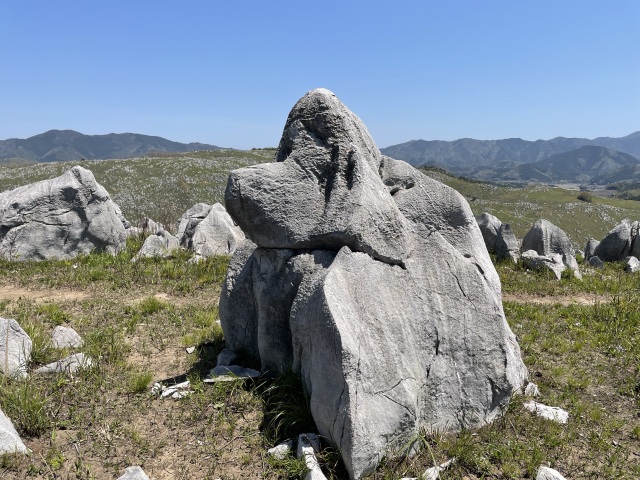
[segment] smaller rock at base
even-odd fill
[[[534,383],[533,382],[529,382],[526,387],[524,391],[524,395],[527,396],[534,397],[538,397],[542,394],[541,393],[538,386]]]
[[[551,468],[543,466],[540,466],[537,472],[536,480],[566,480],[564,476],[563,476],[557,471]]]
[[[557,407],[548,406],[534,401],[530,401],[523,404],[524,407],[531,412],[543,418],[553,421],[555,421],[561,424],[566,424],[568,420],[569,414],[567,411]]]
[[[83,339],[72,327],[58,326],[54,328],[51,337],[51,346],[58,349],[67,348],[79,348],[83,346]]]
[[[194,353],[196,347],[195,346],[191,346],[186,348],[186,352],[187,354],[191,354]]]
[[[591,267],[601,269],[599,268],[604,268],[604,262],[597,256],[593,256],[589,258],[588,263]]]
[[[278,460],[282,460],[286,458],[291,452],[293,448],[293,440],[289,439],[268,450],[268,454]]]
[[[140,466],[132,466],[125,469],[125,474],[120,477],[116,480],[149,480],[149,478],[144,471]]]
[[[218,366],[211,370],[210,374],[202,381],[205,383],[213,383],[221,381],[230,381],[249,378],[256,378],[260,376],[260,372],[256,370],[235,365],[229,365],[227,366]]]
[[[16,320],[12,319],[0,318],[0,373],[12,377],[23,378],[27,376],[27,365],[31,358],[32,342],[29,336],[20,326]]]

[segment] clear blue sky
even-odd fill
[[[380,148],[418,138],[450,140],[466,137],[485,139],[620,136],[640,130],[640,0],[532,0],[314,1],[202,1],[0,0],[0,139],[23,138],[52,129],[72,129],[88,134],[133,132],[155,135],[182,142],[196,141],[237,148],[277,146],[288,111],[305,92],[315,87],[328,87],[365,122]]]

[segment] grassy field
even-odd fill
[[[218,323],[218,300],[228,261],[226,256],[190,264],[188,252],[171,259],[130,262],[143,239],[130,239],[127,250],[114,257],[94,254],[66,262],[14,263],[0,261],[0,316],[17,319],[34,340],[33,368],[70,354],[49,348],[46,341],[55,325],[73,326],[86,340],[81,350],[95,360],[92,368],[77,375],[30,376],[26,381],[0,380],[0,408],[12,419],[32,454],[28,456],[0,456],[0,478],[95,479],[118,478],[127,466],[141,464],[152,479],[198,478],[207,479],[292,479],[304,477],[304,465],[294,458],[275,462],[265,452],[278,441],[311,428],[306,403],[295,378],[212,385],[202,382],[223,346],[223,334]],[[371,478],[389,480],[417,476],[428,467],[454,457],[458,461],[440,477],[444,479],[532,479],[539,464],[551,465],[570,479],[640,479],[640,277],[626,274],[618,263],[599,271],[584,268],[584,279],[564,278],[558,282],[550,274],[525,271],[524,267],[503,262],[496,266],[502,280],[505,314],[519,342],[532,380],[540,386],[542,403],[562,407],[571,413],[568,425],[560,425],[533,416],[523,408],[524,398],[515,396],[501,420],[478,431],[450,435],[426,433],[417,439],[422,452],[409,459],[396,458],[391,452]],[[173,221],[193,203],[221,201],[228,170],[272,159],[273,149],[244,152],[216,152],[80,163],[93,171],[131,219],[146,215],[161,221]],[[510,223],[520,238],[537,218],[545,217],[567,231],[579,248],[589,235],[600,238],[623,217],[638,218],[639,202],[595,198],[592,203],[577,201],[577,192],[545,187],[518,189],[474,183],[432,172],[428,173],[465,194],[476,214],[487,211]],[[57,175],[74,164],[47,164],[0,169],[0,188],[4,189]],[[195,393],[181,400],[161,399],[149,392],[153,382],[175,383],[189,379]],[[337,452],[326,448],[320,459],[329,478],[345,478]],[[190,355],[185,348],[197,347]]]
[[[213,203],[222,202],[228,174],[233,169],[273,160],[275,149],[255,149],[247,151],[228,150],[164,155],[130,159],[87,161],[0,167],[0,191],[57,176],[78,163],[91,170],[99,183],[104,185],[128,219],[134,222],[146,216],[168,225],[176,221],[183,212],[197,202]],[[507,187],[463,180],[427,168],[424,172],[461,192],[469,202],[476,215],[485,212],[492,213],[504,222],[510,223],[517,237],[522,238],[537,219],[546,218],[567,232],[575,247],[582,249],[590,236],[599,240],[623,218],[640,219],[640,201],[593,196],[593,202],[578,201],[579,192],[549,186],[531,186],[524,188]]]
[[[288,379],[277,385],[264,381],[213,385],[201,383],[224,343],[216,308],[228,258],[213,258],[201,263],[188,263],[188,253],[172,259],[129,262],[141,241],[133,239],[126,251],[115,257],[93,254],[70,262],[0,263],[0,315],[17,319],[34,340],[33,367],[60,358],[67,353],[49,349],[45,342],[55,325],[71,325],[86,339],[83,351],[96,361],[94,367],[74,377],[33,375],[26,381],[3,380],[0,386],[0,407],[13,421],[33,454],[27,457],[9,455],[0,458],[0,478],[95,479],[117,478],[128,465],[141,464],[152,478],[301,479],[305,469],[298,460],[273,461],[265,451],[285,437],[310,429],[302,393]],[[408,460],[389,456],[372,478],[396,480],[404,476],[416,476],[435,463],[456,456],[457,463],[441,477],[445,479],[532,479],[539,464],[551,465],[570,479],[640,479],[640,277],[625,274],[617,263],[599,271],[585,270],[584,281],[568,278],[559,282],[545,273],[526,272],[522,267],[506,263],[497,265],[504,287],[506,317],[517,336],[532,380],[541,387],[540,402],[564,408],[571,414],[567,426],[536,418],[522,408],[523,397],[515,397],[502,419],[478,431],[447,435],[422,435],[420,454]],[[195,393],[181,400],[161,399],[149,393],[153,382],[173,383],[189,378]],[[337,453],[327,448],[321,460],[329,478],[345,478]],[[191,355],[185,351],[190,345],[197,348]]]

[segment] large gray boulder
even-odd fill
[[[16,320],[12,319],[0,318],[0,373],[10,377],[15,377],[22,378],[27,376],[27,367],[31,357],[32,342],[29,336],[20,326]]]
[[[594,256],[598,256],[603,262],[610,262],[623,260],[630,255],[632,243],[632,226],[629,221],[625,219],[610,231],[597,246],[594,251]]]
[[[487,250],[491,253],[495,252],[498,238],[498,233],[503,223],[498,218],[491,214],[485,212],[475,218],[482,234]]]
[[[93,251],[103,251],[116,254],[125,244],[127,235],[126,230],[130,225],[124,218],[119,208],[111,199],[108,193],[95,179],[89,170],[76,166],[57,178],[42,181],[0,193],[0,256],[6,259],[16,260],[70,259],[82,254],[87,254]]]
[[[23,442],[10,419],[6,416],[2,410],[0,410],[0,455],[18,453],[22,453],[27,454],[29,451]]]
[[[489,253],[496,253],[496,260],[510,259],[516,261],[519,257],[519,243],[509,224],[504,224],[496,217],[488,213],[484,213],[476,217],[477,222],[481,232],[487,249]]]
[[[444,431],[481,426],[497,417],[513,393],[523,385],[527,374],[514,336],[509,329],[502,310],[500,282],[468,203],[454,190],[422,174],[408,164],[381,156],[363,123],[326,89],[310,91],[291,110],[274,163],[232,171],[225,196],[228,212],[250,238],[238,247],[231,261],[220,301],[220,315],[227,348],[259,360],[263,370],[276,373],[294,370],[302,379],[319,434],[339,449],[352,478],[360,478],[374,469],[382,456],[407,444],[423,429]]]
[[[599,241],[592,238],[591,239],[590,237],[585,246],[584,254],[584,258],[586,262],[587,261],[592,257],[594,256],[595,249],[596,249],[600,242]]]
[[[190,239],[189,246],[194,252],[197,257],[207,257],[215,255],[228,255],[233,254],[238,246],[246,238],[241,229],[236,225],[224,207],[220,203],[216,203],[211,208],[207,215],[194,229],[192,238]]]
[[[532,250],[542,257],[550,257],[556,254],[560,255],[565,266],[571,269],[576,277],[581,278],[575,256],[575,251],[569,238],[565,232],[561,229],[545,219],[539,219],[532,227],[523,239],[521,247],[521,252],[526,252]]]
[[[196,227],[200,222],[206,218],[210,211],[212,206],[205,203],[197,203],[187,210],[178,221],[178,230],[176,236],[183,248],[189,248],[189,244],[193,236]]]

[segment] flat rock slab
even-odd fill
[[[540,417],[563,424],[565,424],[568,422],[569,414],[567,411],[558,407],[554,407],[548,406],[538,402],[530,401],[523,404],[524,408]]]
[[[0,372],[7,376],[22,378],[27,376],[27,367],[30,360],[32,347],[32,342],[29,336],[20,326],[16,320],[12,319],[0,318]]]
[[[56,326],[53,331],[51,337],[51,346],[58,349],[69,348],[78,348],[82,347],[84,343],[82,338],[72,327]]]
[[[34,373],[47,374],[59,373],[74,374],[83,369],[87,369],[91,367],[93,363],[90,357],[86,356],[82,353],[77,353],[66,358],[46,365],[36,369]]]
[[[144,471],[141,466],[132,466],[125,469],[125,474],[119,477],[118,476],[118,480],[149,480],[149,478]]]
[[[205,383],[214,383],[224,381],[232,381],[241,380],[249,378],[257,378],[262,374],[256,370],[235,365],[227,365],[229,366],[220,365],[213,368],[208,376],[202,381]]]
[[[22,453],[27,454],[29,451],[21,439],[14,427],[10,419],[6,416],[2,410],[0,410],[0,454]]]

